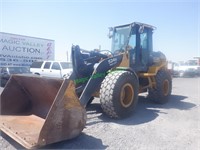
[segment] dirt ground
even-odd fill
[[[87,109],[87,124],[81,135],[75,139],[54,144],[41,148],[44,149],[109,149],[113,150],[124,149],[151,150],[161,149],[162,150],[200,150],[200,78],[173,78],[173,90],[171,98],[169,102],[163,105],[159,105],[152,102],[145,98],[145,93],[139,97],[139,102],[136,111],[131,117],[121,120],[114,120],[109,118],[104,114],[102,112],[98,99],[95,99],[91,105]],[[0,147],[3,149],[19,149],[23,148],[6,135],[1,132],[0,141]]]

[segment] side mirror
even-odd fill
[[[111,38],[113,37],[113,32],[114,30],[111,26],[109,29],[108,37]]]

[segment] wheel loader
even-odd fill
[[[112,118],[118,119],[127,117],[133,114],[137,104],[139,93],[148,92],[148,98],[157,103],[166,103],[169,99],[171,94],[172,84],[171,76],[167,68],[167,61],[165,55],[161,52],[153,52],[152,35],[155,27],[143,23],[133,22],[134,23],[114,27],[109,29],[109,37],[112,38],[112,46],[111,50],[94,50],[90,51],[82,49],[77,45],[72,45],[71,53],[73,68],[73,73],[66,79],[57,79],[44,77],[13,75],[5,87],[1,95],[1,113],[0,120],[1,130],[25,147],[30,149],[73,138],[79,135],[82,131],[86,123],[86,112],[85,107],[91,102],[94,97],[98,97],[103,111],[107,115]]]

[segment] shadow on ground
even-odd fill
[[[195,104],[187,102],[188,101],[184,100],[188,98],[186,96],[176,95],[172,95],[170,101],[167,103],[162,105],[156,104],[150,101],[150,100],[143,96],[139,96],[139,99],[137,107],[135,112],[129,117],[125,119],[119,120],[111,119],[104,114],[103,115],[101,107],[99,103],[92,103],[87,109],[87,114],[88,118],[87,125],[88,127],[94,125],[98,123],[107,122],[113,122],[118,124],[129,125],[137,125],[149,122],[153,120],[158,117],[160,113],[167,113],[163,110],[174,108],[172,109],[187,110],[188,110],[196,106]],[[94,149],[105,149],[109,146],[103,145],[102,140],[86,134],[82,133],[81,135],[74,139],[70,140],[68,140],[53,144],[40,148],[42,149]],[[7,135],[3,134],[2,133],[2,137],[11,144],[17,149],[25,149],[22,147],[9,137]]]
[[[83,132],[81,135],[76,138],[72,139],[73,140],[68,140],[53,144],[46,146],[40,149],[58,149],[56,148],[63,149],[106,149],[107,146],[103,145],[102,140],[85,134]]]
[[[146,123],[151,121],[158,117],[160,113],[164,113],[166,112],[160,110],[171,109],[188,110],[196,106],[195,104],[189,102],[183,101],[188,98],[186,96],[178,95],[172,95],[170,98],[169,102],[165,104],[157,104],[151,101],[147,98],[144,96],[139,96],[139,99],[137,107],[134,113],[130,116],[124,119],[118,120],[107,117],[102,111],[100,104],[96,103],[90,105],[87,109],[87,114],[89,115],[93,113],[99,113],[99,117],[98,115],[99,120],[90,121],[90,122],[86,124],[89,126],[97,123],[104,122],[112,122],[120,124],[129,125],[136,125]],[[89,118],[87,119],[91,119],[93,118]]]
[[[76,138],[69,140],[64,141],[52,144],[39,148],[40,149],[106,149],[108,146],[103,145],[102,140],[82,133],[81,135]],[[5,134],[6,133],[1,132],[1,134],[2,138],[10,144],[15,148],[21,150],[26,148],[23,147],[15,141]],[[6,146],[6,147],[3,148],[10,149],[12,149]]]

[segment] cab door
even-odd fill
[[[141,33],[140,34],[140,44],[139,55],[140,65],[143,69],[144,68],[147,66],[148,60],[148,54],[149,56],[147,41],[147,30],[145,30]]]
[[[51,76],[50,72],[50,68],[52,63],[50,62],[45,62],[42,67],[41,74],[39,75],[44,76],[48,76],[46,77]]]
[[[147,71],[149,67],[148,68],[149,64],[150,60],[149,61],[150,57],[149,59],[150,55],[151,50],[152,52],[152,30],[148,28],[142,27],[142,29],[141,30],[141,26],[140,26],[137,31],[136,36],[136,55],[135,57],[136,61],[135,65],[136,71],[145,72]]]
[[[57,62],[53,62],[53,63],[50,70],[51,76],[54,77],[62,78],[61,71],[61,67],[59,63]]]

